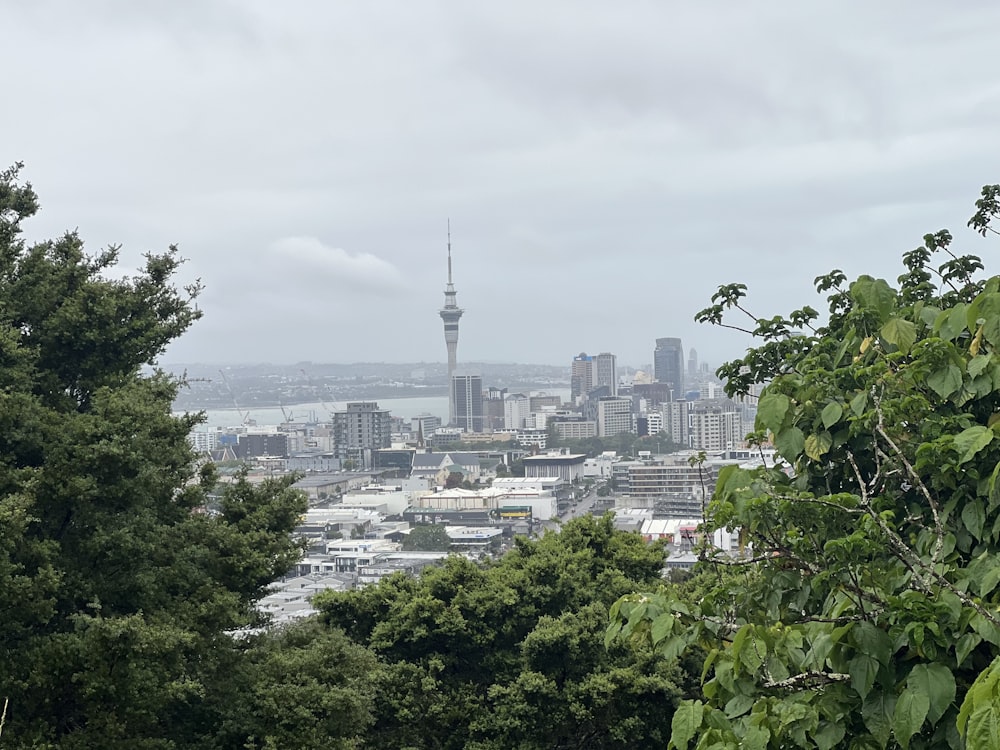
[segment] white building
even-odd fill
[[[530,398],[524,394],[521,393],[507,394],[504,404],[504,428],[510,430],[517,430],[525,427],[525,421],[531,412],[530,407]]]
[[[597,419],[598,437],[607,437],[633,431],[632,408],[631,398],[619,397],[600,398],[598,402]]]

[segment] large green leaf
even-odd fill
[[[955,365],[950,363],[932,372],[927,380],[928,386],[933,390],[942,398],[947,398],[961,388],[962,382],[962,374],[960,369]]]
[[[886,320],[896,305],[896,293],[884,279],[876,279],[869,276],[860,276],[850,287],[850,295],[858,304],[861,308],[875,312],[880,320]]]
[[[960,456],[959,463],[965,463],[972,459],[978,452],[990,444],[995,436],[994,430],[982,425],[975,425],[964,430],[954,437],[954,445]]]
[[[852,686],[862,699],[866,698],[870,692],[873,685],[880,665],[877,659],[869,654],[862,653],[855,656],[849,663],[849,670]]]
[[[881,665],[888,666],[893,649],[891,640],[887,633],[869,621],[860,621],[853,626],[850,631],[851,639],[858,651],[869,655],[876,659]]]
[[[908,353],[915,342],[917,337],[916,327],[914,323],[903,318],[893,317],[888,320],[882,327],[880,331],[881,337],[887,342],[896,346],[903,354]]]
[[[703,710],[703,704],[698,700],[684,700],[675,710],[671,725],[671,741],[678,750],[685,750],[692,738],[696,735],[702,724]]]
[[[983,292],[968,307],[966,313],[966,323],[970,331],[976,330],[981,323],[983,327],[983,335],[985,339],[995,346],[1000,342],[1000,293],[992,292]]]
[[[839,744],[844,738],[846,732],[844,724],[827,721],[821,721],[817,730],[812,733],[813,740],[819,750],[831,750]]]
[[[992,703],[986,703],[977,707],[969,717],[966,730],[966,750],[997,750],[1000,746],[1000,705]]]
[[[892,725],[895,738],[904,749],[908,748],[910,739],[919,730],[927,716],[930,706],[930,698],[926,691],[916,689],[908,684],[898,698],[894,709]]]
[[[979,498],[972,498],[965,503],[961,514],[961,518],[966,529],[972,536],[978,540],[982,539],[982,534],[986,516],[983,501]]]
[[[821,413],[821,420],[825,428],[828,429],[839,421],[843,414],[843,408],[840,403],[834,401],[827,404]]]
[[[780,454],[786,459],[790,461],[795,461],[803,452],[805,445],[805,437],[803,431],[797,427],[793,426],[782,430],[775,435],[774,443]]]
[[[758,403],[756,421],[757,428],[769,430],[776,434],[780,431],[786,415],[790,406],[790,401],[788,397],[782,394],[772,394],[768,393],[761,397]]]
[[[815,460],[820,460],[824,455],[828,453],[832,445],[832,436],[827,430],[823,432],[805,437],[804,450],[809,457]]]
[[[933,725],[941,718],[955,699],[956,687],[954,676],[950,669],[939,663],[918,664],[911,671],[907,679],[907,688],[919,694],[928,695],[929,705],[927,717]]]
[[[870,693],[862,706],[862,718],[867,729],[883,748],[886,745],[891,735],[892,729],[892,720],[896,703],[896,698],[894,694],[881,691]]]

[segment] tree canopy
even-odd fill
[[[342,629],[353,642],[370,648],[379,659],[373,727],[365,734],[365,748],[472,748],[483,750],[510,748],[662,748],[668,738],[672,704],[679,700],[686,672],[651,649],[634,651],[620,644],[605,650],[603,639],[610,605],[623,593],[659,581],[663,559],[662,547],[646,545],[638,535],[615,531],[610,516],[600,520],[580,518],[536,541],[518,539],[515,548],[493,564],[481,565],[455,555],[415,578],[397,574],[363,590],[319,595],[315,603],[328,627]]]
[[[243,477],[226,489],[219,514],[203,512],[216,480],[211,469],[197,470],[186,438],[199,416],[173,416],[170,409],[180,382],[153,368],[167,344],[186,330],[200,315],[194,304],[199,285],[178,289],[172,281],[181,262],[176,249],[146,256],[145,266],[131,277],[118,273],[115,247],[89,256],[76,233],[29,245],[21,236],[21,225],[39,206],[31,185],[20,181],[18,166],[0,173],[0,613],[0,699],[8,699],[3,741],[8,747],[113,748],[205,747],[221,715],[217,695],[242,647],[224,633],[259,622],[254,605],[267,584],[287,570],[301,551],[288,535],[305,505],[285,480],[251,486]]]
[[[985,277],[979,257],[954,252],[951,233],[939,230],[903,257],[903,272],[894,283],[864,275],[851,281],[839,270],[816,279],[816,290],[827,297],[825,320],[808,305],[785,316],[758,318],[750,312],[744,284],[723,285],[698,320],[747,330],[762,343],[719,370],[731,395],[747,394],[754,383],[769,383],[759,400],[753,443],[773,442],[781,461],[773,466],[722,471],[709,510],[708,529],[739,529],[746,553],[740,560],[717,556],[708,564],[717,576],[693,608],[667,592],[624,597],[615,605],[609,639],[637,639],[673,656],[696,644],[707,652],[701,697],[684,702],[673,717],[672,748],[1000,748],[1000,405],[1000,277]],[[992,235],[1000,186],[985,187],[970,225],[982,235]],[[732,322],[732,314],[745,316],[750,326]]]

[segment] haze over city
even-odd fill
[[[755,310],[770,316],[789,307],[782,294],[835,267],[896,277],[899,254],[942,226],[961,229],[980,185],[996,180],[998,92],[991,60],[1000,8],[988,3],[844,3],[821,7],[786,1],[746,5],[655,3],[354,3],[180,2],[165,4],[40,2],[4,4],[8,59],[26,61],[7,82],[6,99],[22,115],[4,119],[1,162],[25,161],[25,175],[45,195],[44,210],[26,229],[40,239],[76,227],[92,251],[120,242],[124,267],[136,267],[142,252],[177,243],[188,260],[182,276],[204,281],[203,320],[169,349],[164,361],[444,361],[439,309],[445,277],[446,220],[451,218],[458,303],[465,307],[459,360],[565,363],[578,351],[615,351],[623,364],[649,363],[655,336],[677,336],[712,363],[739,353],[747,342],[691,320],[721,282],[746,281]],[[962,245],[975,244],[972,232],[957,232]]]

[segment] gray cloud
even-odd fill
[[[961,231],[981,184],[998,181],[1000,92],[992,65],[1000,8],[991,3],[847,2],[826,6],[778,0],[751,3],[572,2],[487,4],[450,1],[351,3],[186,0],[165,4],[43,0],[4,4],[5,51],[12,62],[0,128],[0,165],[23,159],[44,206],[27,231],[39,238],[76,226],[92,248],[121,242],[125,264],[138,265],[141,252],[177,242],[189,260],[183,274],[204,280],[204,319],[167,354],[171,360],[443,360],[444,350],[439,317],[445,270],[445,219],[452,219],[456,286],[464,309],[459,358],[564,362],[581,350],[611,350],[636,366],[650,360],[654,337],[677,335],[713,362],[739,351],[746,342],[691,322],[718,284],[743,279],[763,315],[808,302],[811,279],[833,267],[895,277],[900,255],[928,232],[950,225],[964,248],[989,253],[993,246]]]

